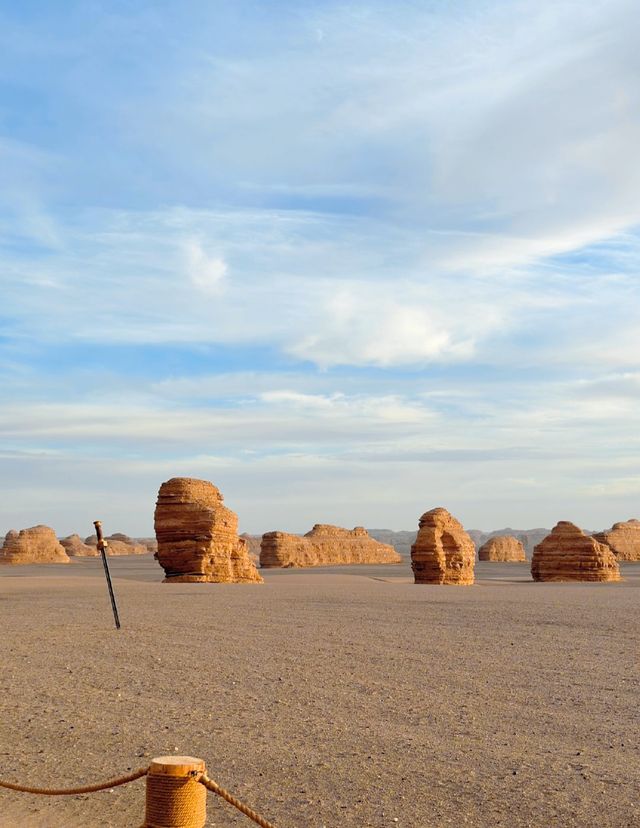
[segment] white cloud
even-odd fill
[[[199,241],[192,239],[184,242],[184,248],[187,270],[191,283],[197,288],[207,293],[209,292],[218,293],[222,287],[222,283],[227,273],[227,265],[222,257],[208,255]]]

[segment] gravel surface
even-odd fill
[[[161,570],[150,556],[110,559],[123,627],[115,631],[99,559],[78,560],[68,566],[0,567],[0,779],[44,786],[87,784],[148,764],[153,756],[175,753],[204,758],[210,775],[281,828],[481,826],[573,826],[601,828],[640,825],[639,683],[638,656],[640,565],[626,564],[620,584],[533,584],[527,565],[479,563],[474,587],[415,586],[408,566],[263,571],[265,585],[161,584]],[[71,797],[42,797],[0,790],[0,826],[140,826],[144,811],[144,779],[112,791]],[[208,826],[247,826],[254,824],[209,793]]]

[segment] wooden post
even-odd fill
[[[203,760],[188,756],[162,756],[152,759],[146,779],[146,806],[144,828],[204,828],[206,821],[206,804],[207,790],[198,780],[205,771],[205,764]]]

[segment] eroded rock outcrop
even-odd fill
[[[99,555],[96,544],[91,545],[83,541],[78,534],[74,534],[60,539],[60,543],[70,557],[95,557]]]
[[[475,545],[460,523],[446,509],[439,507],[426,512],[420,519],[418,535],[411,549],[412,568],[414,573],[415,583],[436,584],[469,585],[474,583]]]
[[[618,561],[640,561],[640,521],[636,519],[631,519],[627,521],[615,523],[610,530],[606,530],[592,535],[596,540],[609,546]]]
[[[587,535],[578,527],[567,521],[560,521],[546,538],[535,547],[531,565],[531,573],[534,581],[615,581],[620,579],[619,568],[615,556],[608,546],[597,541],[594,537]]]
[[[103,538],[107,543],[107,547],[106,551],[108,556],[122,556],[131,555],[148,554],[149,550],[145,544],[135,541],[127,535],[122,533],[116,532]],[[90,535],[85,538],[85,544],[96,548],[96,535]]]
[[[238,519],[236,514],[223,505],[223,496],[215,486],[207,481],[189,478],[173,478],[161,484],[156,505],[154,524],[158,544],[157,559],[165,571],[165,582],[263,582],[249,554],[247,543],[237,535]]]
[[[359,564],[393,564],[401,562],[401,557],[392,547],[374,540],[362,526],[350,530],[332,525],[316,524],[311,531],[302,536],[277,531],[264,534],[261,541],[260,563],[263,568],[280,567],[305,567]]]
[[[44,525],[38,525],[18,531],[10,530],[7,534],[0,552],[0,563],[16,565],[22,564],[69,563],[70,560],[64,548],[59,542],[53,529]]]
[[[250,557],[256,565],[259,563],[261,546],[261,535],[253,535],[246,533],[241,533],[240,538],[246,541]]]
[[[523,544],[516,538],[512,536],[495,536],[485,542],[478,551],[478,558],[482,561],[505,562],[526,562],[526,557],[525,550]]]

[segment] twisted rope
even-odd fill
[[[199,782],[205,786],[209,790],[220,796],[242,813],[262,828],[276,828],[273,824],[262,817],[223,788],[205,774],[199,778]]]
[[[148,773],[148,767],[146,768],[140,768],[130,774],[123,776],[101,783],[97,783],[90,785],[71,788],[39,788],[21,785],[0,780],[0,787],[16,791],[42,795],[71,795],[89,793],[116,787],[137,780]]]

